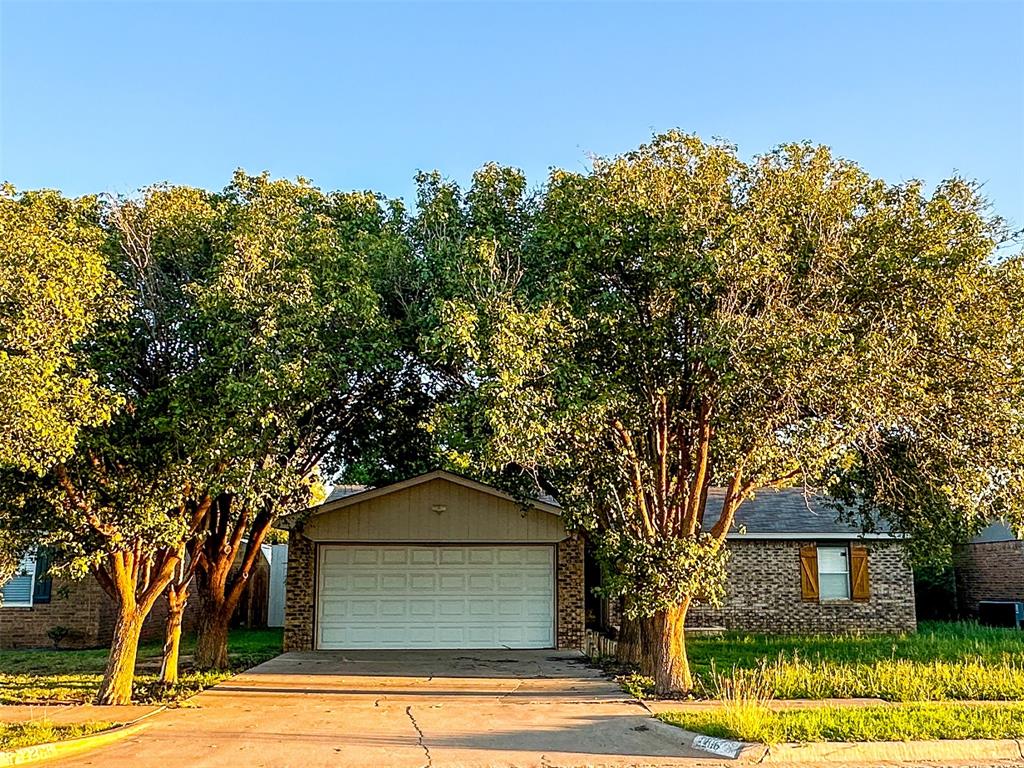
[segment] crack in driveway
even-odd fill
[[[406,706],[406,713],[410,721],[418,736],[418,744],[423,749],[427,761],[424,768],[432,768],[432,757],[429,748],[425,743],[424,738],[424,734],[412,713],[412,706]]]

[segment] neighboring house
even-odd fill
[[[580,648],[583,642],[585,615],[607,625],[613,616],[591,592],[599,583],[599,570],[586,560],[582,539],[567,532],[557,504],[547,500],[524,503],[495,488],[439,470],[380,488],[340,487],[321,506],[285,517],[280,526],[290,531],[285,612],[285,650],[387,648]],[[692,607],[690,624],[762,632],[901,632],[915,629],[913,580],[899,542],[887,533],[864,536],[835,520],[835,513],[796,490],[763,492],[741,508],[736,531],[729,536],[730,562],[727,595],[722,608]],[[719,491],[711,492],[709,515],[722,503]]]
[[[48,575],[45,553],[39,557],[34,553],[25,557],[15,575],[0,587],[2,602],[0,606],[0,649],[33,648],[53,646],[55,641],[47,634],[62,627],[68,632],[60,641],[61,648],[87,648],[109,646],[116,617],[114,603],[102,589],[94,577],[72,580]],[[144,641],[162,639],[167,613],[166,600],[160,599],[145,623],[142,635]]]
[[[978,606],[981,601],[1024,601],[1024,541],[1017,537],[1005,522],[995,521],[968,543],[956,546],[953,555],[959,609],[963,615],[974,618],[978,617]]]
[[[62,648],[88,648],[109,646],[116,617],[114,603],[91,576],[75,581],[47,574],[47,559],[44,551],[38,558],[35,552],[25,557],[15,575],[0,587],[0,649],[47,647],[55,643],[49,632],[62,628],[69,630],[59,642]],[[237,626],[258,627],[283,626],[283,604],[275,607],[274,601],[283,602],[284,570],[287,557],[287,545],[264,546],[232,623]],[[162,640],[167,614],[167,601],[161,596],[144,624],[142,640]],[[194,595],[186,612],[185,627],[189,630],[194,614]],[[272,559],[276,555],[279,567],[274,572]]]
[[[727,536],[728,556],[726,594],[720,609],[697,604],[688,611],[689,626],[721,626],[731,630],[772,633],[907,632],[916,630],[913,574],[898,539],[887,533],[862,534],[854,527],[836,520],[836,512],[819,497],[807,496],[801,488],[761,491],[740,506],[733,529]],[[722,503],[722,491],[714,489],[708,497],[707,518],[716,519]]]

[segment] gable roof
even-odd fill
[[[858,538],[873,539],[893,539],[893,535],[883,527],[875,533],[864,534],[858,526],[837,519],[837,511],[824,496],[809,493],[800,488],[763,489],[741,504],[735,515],[733,528],[727,536],[731,539],[755,538],[764,539],[782,539],[809,538],[842,540]],[[706,515],[706,520],[715,520],[721,510],[725,493],[725,488],[714,488],[709,491]]]
[[[970,540],[971,544],[1006,542],[1020,540],[1006,520],[998,519],[993,521],[983,530]]]
[[[523,500],[492,486],[443,470],[437,470],[378,487],[370,487],[358,485],[342,485],[336,486],[323,504],[313,508],[283,516],[278,523],[278,528],[291,529],[300,519],[304,520],[309,517],[340,510],[355,504],[436,480],[443,480],[520,505],[524,504]],[[525,502],[527,506],[555,515],[561,515],[562,510],[553,500],[531,499]]]

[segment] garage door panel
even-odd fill
[[[354,564],[361,565],[375,565],[380,561],[382,552],[375,548],[354,548],[350,561]]]
[[[469,614],[472,616],[489,616],[494,614],[495,610],[495,600],[489,600],[471,599],[469,602]]]
[[[466,589],[466,574],[461,574],[441,573],[439,576],[439,591],[442,593],[463,593]]]
[[[410,549],[410,564],[415,565],[430,565],[432,566],[437,564],[438,552],[434,549],[420,548]]]
[[[488,647],[541,648],[554,645],[554,561],[552,547],[456,547],[388,546],[384,547],[329,545],[320,548],[317,618],[319,648],[484,648]]]
[[[436,574],[430,574],[414,573],[409,576],[409,588],[414,592],[428,592],[433,593],[437,591]]]
[[[441,549],[439,561],[442,565],[460,565],[466,563],[467,553],[463,548],[451,547]]]
[[[468,585],[470,590],[475,593],[490,593],[494,591],[496,587],[494,574],[470,574],[468,578]]]
[[[381,590],[386,594],[391,594],[403,591],[408,587],[408,575],[403,573],[391,573],[389,574],[381,574],[380,581]]]
[[[381,562],[388,565],[401,564],[405,564],[408,562],[409,552],[407,548],[385,548],[381,550]]]
[[[490,565],[494,563],[495,555],[495,548],[469,548],[467,552],[468,563],[482,565]]]

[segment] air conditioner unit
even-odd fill
[[[1020,629],[1024,626],[1024,602],[1018,601],[979,601],[979,623],[991,626],[1012,627]]]

